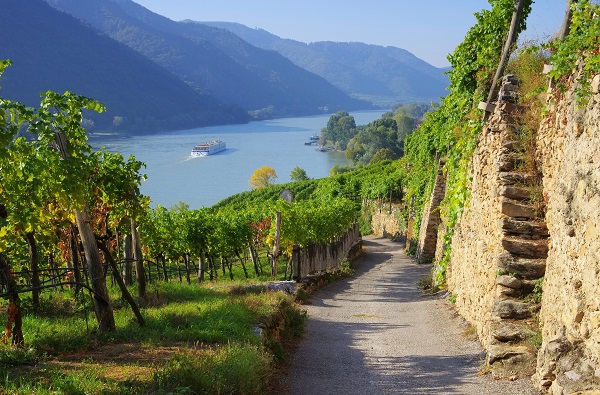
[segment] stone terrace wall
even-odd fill
[[[456,304],[460,314],[475,326],[480,340],[487,352],[488,362],[498,374],[511,375],[533,370],[535,363],[535,351],[531,340],[536,334],[536,312],[540,309],[534,291],[544,273],[548,246],[548,232],[544,223],[536,218],[536,211],[531,203],[531,188],[535,183],[535,177],[526,171],[522,143],[518,142],[518,120],[511,115],[517,113],[517,107],[507,100],[514,101],[514,95],[509,94],[515,89],[516,81],[513,76],[506,76],[501,91],[502,100],[497,103],[495,111],[479,137],[478,145],[471,162],[470,175],[472,181],[470,186],[471,198],[456,227],[452,241],[452,252],[447,274],[448,289],[456,296]]]
[[[392,204],[390,213],[390,203],[368,202],[369,206],[372,212],[372,218],[371,222],[373,233],[376,236],[391,238],[400,238],[406,230],[404,225],[400,223],[399,218],[402,218],[401,212],[402,208],[396,205]]]
[[[487,128],[480,134],[478,144],[471,163],[471,198],[456,227],[452,241],[452,253],[447,275],[448,290],[456,295],[456,306],[462,316],[475,326],[479,337],[485,348],[489,343],[492,318],[492,310],[496,295],[496,257],[502,254],[501,235],[498,223],[501,217],[500,207],[500,198],[498,194],[498,183],[496,178],[497,154],[501,149],[504,141],[508,140],[505,124],[502,120],[500,112],[496,112],[491,118]]]
[[[538,148],[544,176],[544,189],[547,199],[547,223],[551,238],[551,245],[548,257],[540,317],[543,328],[543,342],[538,357],[537,384],[549,389],[552,394],[591,393],[598,394],[600,387],[600,96],[599,92],[600,76],[596,76],[592,83],[592,96],[585,108],[578,109],[572,93],[557,98],[555,104],[549,108],[549,114],[543,123],[538,136]]]

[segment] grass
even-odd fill
[[[0,394],[195,394],[199,393],[222,394],[260,394],[264,392],[278,360],[285,354],[281,343],[286,337],[300,334],[306,315],[292,302],[292,297],[281,292],[267,292],[239,294],[230,292],[228,287],[209,288],[213,283],[203,286],[174,283],[160,283],[149,288],[150,300],[142,311],[147,323],[141,328],[128,306],[115,300],[115,312],[116,332],[97,334],[95,317],[85,297],[76,304],[71,290],[42,292],[42,307],[36,312],[26,309],[22,323],[27,347],[12,349],[7,346],[0,347]],[[6,322],[6,313],[0,314],[0,322]],[[256,335],[259,326],[262,330],[262,336]],[[111,289],[113,296],[117,300],[116,291]]]

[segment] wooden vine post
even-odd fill
[[[278,263],[279,247],[281,231],[281,219],[282,215],[281,211],[277,211],[276,216],[276,222],[275,237],[273,249],[272,275],[274,277],[276,277],[278,272]]]
[[[485,103],[480,103],[479,108],[484,109],[486,112],[483,120],[486,121],[492,111],[493,112],[491,103],[494,97],[497,96],[497,86],[499,81],[503,74],[511,52],[511,50],[517,40],[518,32],[518,27],[520,22],[524,4],[524,0],[516,0],[511,22],[511,23],[501,56],[498,67],[495,74]]]
[[[130,224],[131,228],[132,242],[132,246],[133,258],[135,262],[136,272],[138,291],[138,297],[146,300],[146,282],[145,271],[143,263],[143,258],[140,237],[139,233],[137,229],[137,225],[136,221],[132,217]]]
[[[86,204],[82,207],[74,210],[76,221],[84,251],[92,287],[94,295],[93,299],[96,317],[98,322],[98,330],[100,333],[112,331],[116,329],[112,307],[110,301],[105,279],[98,247],[91,223],[91,219]],[[69,155],[67,148],[66,136],[61,133],[56,133],[56,143],[63,159],[68,159]]]
[[[112,331],[116,329],[112,307],[109,300],[109,297],[97,243],[95,237],[91,224],[91,220],[87,208],[85,207],[80,210],[74,210],[77,224],[87,264],[89,274],[94,295],[93,299],[96,317],[98,322],[98,331],[102,333]]]

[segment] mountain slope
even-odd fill
[[[267,116],[304,115],[335,111],[339,109],[368,109],[368,104],[352,99],[324,79],[297,66],[279,54],[252,46],[229,31],[205,26],[177,23],[150,11],[129,0],[45,0],[50,4],[88,23],[105,34],[137,51],[177,75],[198,91],[206,92],[224,101]]]
[[[123,45],[103,36],[70,16],[56,10],[41,0],[0,0],[0,58],[13,60],[13,66],[7,69],[0,83],[2,96],[34,106],[39,105],[40,93],[49,90],[61,92],[68,90],[99,100],[107,106],[107,111],[100,115],[90,115],[97,129],[116,129],[125,132],[143,132],[194,127],[214,124],[246,122],[248,115],[240,109],[225,105],[213,98],[199,94],[169,72]]]
[[[386,47],[361,43],[317,42],[308,44],[293,40],[281,38],[262,29],[252,29],[240,24],[225,22],[203,22],[183,21],[189,24],[203,23],[209,26],[227,29],[250,43],[259,47],[277,51],[298,65],[326,79],[334,85],[352,96],[369,98],[373,101],[384,100],[393,102],[436,101],[446,94],[445,88],[448,84],[447,77],[443,74],[444,70],[437,68],[418,58],[406,50],[394,47]]]

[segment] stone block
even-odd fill
[[[510,275],[499,275],[496,280],[496,284],[500,285],[504,287],[515,289],[519,289],[522,285],[522,281],[515,277]]]
[[[593,94],[597,94],[600,93],[600,74],[594,76],[591,82],[591,90]]]
[[[531,192],[527,188],[514,186],[515,185],[505,185],[500,187],[499,191],[499,195],[512,199],[521,200],[529,200],[531,196]]]
[[[501,172],[498,174],[498,178],[501,185],[510,185],[517,184],[526,185],[533,180],[533,176],[529,173],[507,172]]]
[[[516,256],[509,253],[504,253],[497,257],[496,265],[499,270],[505,273],[514,273],[517,277],[529,280],[536,280],[542,277],[544,277],[546,268],[546,259],[530,259]]]
[[[492,336],[497,340],[501,342],[518,342],[531,336],[535,333],[526,326],[504,321],[498,322],[492,330]]]
[[[498,155],[496,167],[496,172],[509,172],[514,170],[517,166],[520,160],[512,154],[508,153],[509,154],[504,154]]]
[[[488,358],[488,363],[491,365],[497,362],[502,361],[506,364],[507,363],[516,363],[521,364],[527,361],[532,361],[534,357],[530,350],[524,346],[500,345],[487,346]]]
[[[503,319],[512,319],[519,320],[529,318],[532,316],[531,305],[527,303],[521,302],[516,301],[511,299],[506,299],[502,300],[497,300],[494,304],[492,311],[494,315],[499,317]]]
[[[506,198],[503,198],[500,203],[501,205],[501,212],[509,217],[516,218],[521,218],[532,219],[536,217],[535,211],[532,205],[527,203],[522,203],[518,201]]]
[[[534,238],[547,238],[549,234],[546,224],[544,222],[530,221],[521,221],[515,220],[511,218],[503,218],[498,221],[504,233],[511,235],[525,236],[525,237],[530,239]]]
[[[505,250],[517,256],[527,258],[547,258],[549,248],[547,239],[531,240],[523,239],[518,237],[504,236],[502,239],[502,245]]]

